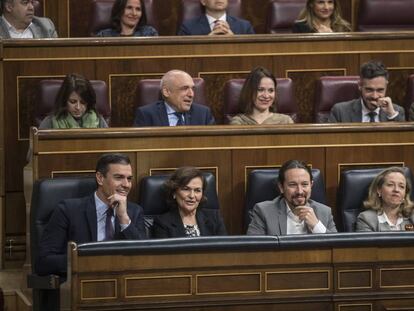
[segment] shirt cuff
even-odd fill
[[[121,232],[125,230],[127,227],[128,229],[128,227],[131,223],[131,219],[128,224],[120,224],[120,230]]]
[[[327,230],[325,226],[322,224],[320,220],[319,220],[317,224],[316,224],[312,230],[312,233],[326,233]]]
[[[394,115],[390,117],[387,116],[388,121],[389,120],[392,120],[396,118],[399,114],[399,111],[396,111]]]

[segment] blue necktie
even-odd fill
[[[114,229],[112,223],[112,217],[114,214],[114,212],[113,208],[108,208],[106,212],[105,231],[105,241],[110,241],[114,239]]]
[[[173,113],[177,116],[178,120],[176,124],[176,126],[180,126],[184,125],[183,118],[183,113],[179,112],[177,112]]]
[[[367,114],[369,116],[370,120],[369,122],[371,123],[375,122],[375,118],[377,114],[375,111],[372,111]]]

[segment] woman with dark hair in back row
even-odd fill
[[[341,17],[341,12],[339,2],[338,0],[307,0],[306,6],[299,15],[299,19],[295,23],[292,30],[295,33],[320,33],[343,32],[348,32],[352,30],[349,23]]]
[[[98,115],[95,109],[96,101],[96,94],[89,80],[78,74],[68,74],[65,78],[58,92],[55,102],[54,111],[41,122],[38,129],[58,129],[81,128],[107,128],[108,126],[102,116]]]
[[[110,28],[99,31],[95,36],[102,37],[135,36],[133,37],[146,36],[158,36],[157,30],[151,26],[146,25],[146,17],[145,8],[141,0],[116,0],[113,5],[111,15],[111,19],[112,27]]]

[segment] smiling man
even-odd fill
[[[255,33],[252,26],[249,21],[228,15],[226,12],[228,5],[228,0],[199,0],[204,9],[205,14],[190,20],[184,22],[180,27],[176,35],[223,35],[246,34],[253,34]]]
[[[193,102],[194,96],[194,83],[192,77],[184,71],[178,70],[171,70],[165,74],[161,80],[160,88],[163,100],[157,102],[152,104],[140,107],[136,109],[134,125],[139,127],[148,126],[168,126],[191,125],[210,125],[216,123],[209,108],[205,106]]]
[[[248,228],[247,235],[280,235],[299,234],[316,233],[337,232],[331,211],[331,208],[327,206],[310,199],[312,184],[313,184],[311,170],[306,164],[297,160],[290,160],[283,164],[279,172],[278,181],[278,186],[281,194],[273,200],[257,203],[254,207],[251,213],[251,221]]]
[[[0,18],[0,38],[7,39],[14,38],[18,39],[31,38],[51,38],[58,37],[53,23],[50,19],[41,17],[34,16],[34,7],[33,0],[1,0],[1,9],[2,15]]]
[[[405,116],[404,109],[400,106],[394,104],[391,98],[386,96],[389,75],[387,70],[381,62],[371,61],[361,65],[359,87],[361,97],[350,101],[338,103],[333,106],[331,110],[328,122],[332,123],[341,122],[377,122],[400,121],[405,121]]]
[[[67,251],[67,242],[72,241],[79,243],[84,243],[100,241],[146,239],[143,209],[134,203],[126,201],[132,186],[132,170],[129,158],[121,154],[105,154],[97,161],[96,174],[97,188],[96,192],[87,197],[63,200],[55,209],[47,225],[39,243],[40,247],[35,269],[40,275],[49,274],[66,275]]]

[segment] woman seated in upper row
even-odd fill
[[[287,115],[276,113],[277,92],[276,89],[277,83],[273,74],[263,67],[257,67],[250,72],[246,79],[241,91],[239,99],[239,109],[242,113],[235,116],[231,119],[230,124],[235,125],[276,124],[286,124],[293,123],[293,120]]]
[[[341,17],[341,12],[339,2],[338,0],[307,0],[306,6],[299,16],[299,20],[295,22],[292,31],[295,33],[319,33],[342,32],[350,32],[352,29],[349,23]]]
[[[226,235],[226,230],[222,218],[217,209],[210,209],[202,208],[207,199],[205,195],[206,187],[206,181],[201,171],[193,167],[183,167],[176,170],[175,172],[165,184],[166,190],[166,198],[170,211],[155,218],[153,228],[153,237],[158,238],[187,237]]]
[[[102,37],[135,36],[133,37],[146,36],[158,36],[157,30],[151,26],[146,25],[146,19],[145,8],[141,0],[116,0],[113,5],[111,13],[111,18],[112,28],[105,29],[98,32],[95,36]]]
[[[65,78],[59,90],[56,98],[53,112],[43,120],[39,126],[39,129],[58,129],[81,128],[107,128],[108,126],[103,117],[97,113],[95,108],[96,102],[96,94],[89,80],[78,74],[68,74]]]
[[[392,167],[385,170],[375,177],[370,186],[367,200],[363,204],[367,210],[359,214],[356,225],[356,231],[406,231],[404,230],[412,231],[414,222],[413,203],[410,199],[411,187],[411,183],[406,178],[402,169],[398,167]]]

